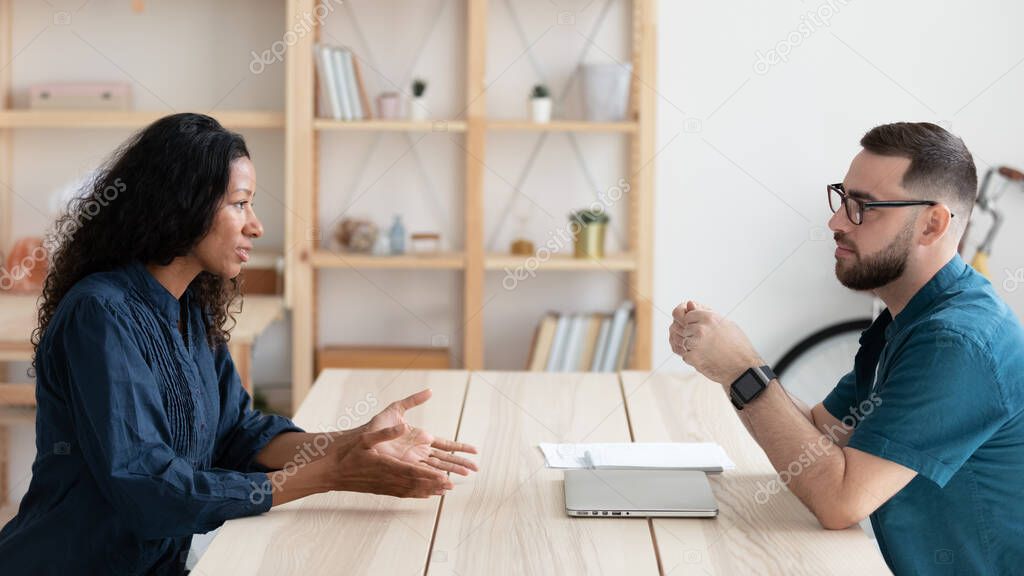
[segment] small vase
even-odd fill
[[[389,244],[391,255],[401,255],[406,253],[405,242],[406,230],[400,216],[396,215],[389,232]]]
[[[595,258],[599,259],[604,257],[604,250],[606,231],[606,224],[602,223],[592,223],[574,227],[574,240],[575,238],[574,255],[577,258]]]
[[[530,112],[532,121],[536,123],[549,123],[551,119],[552,109],[552,100],[548,97],[543,98],[530,98]]]
[[[428,111],[424,104],[425,100],[423,97],[412,97],[409,102],[409,119],[413,121],[425,121],[428,115]]]
[[[400,117],[400,99],[399,94],[392,92],[387,92],[379,95],[377,99],[378,109],[378,116],[382,119],[396,119]]]

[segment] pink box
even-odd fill
[[[123,83],[48,83],[29,86],[29,109],[85,109],[108,110],[125,110],[130,109],[131,85]]]

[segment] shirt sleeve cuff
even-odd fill
[[[841,422],[844,417],[849,415],[850,405],[845,403],[845,402],[838,394],[831,393],[821,402],[828,413]]]
[[[901,444],[869,431],[856,430],[849,441],[848,446],[907,467],[932,481],[942,489],[956,472],[954,468],[927,454],[907,445]]]

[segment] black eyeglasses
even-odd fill
[[[851,222],[857,225],[863,224],[863,213],[870,209],[877,208],[917,206],[921,205],[930,206],[940,205],[938,201],[923,200],[879,201],[864,201],[851,196],[846,192],[843,183],[826,185],[830,208],[833,213],[838,212],[840,206],[845,206],[846,213]],[[951,212],[950,217],[954,216]]]

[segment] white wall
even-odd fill
[[[901,120],[938,122],[965,139],[982,174],[992,164],[1024,165],[1024,152],[1018,138],[1024,122],[1020,96],[1024,87],[1024,39],[1015,31],[1024,14],[1024,4],[1006,1],[801,2],[714,1],[660,1],[659,94],[655,291],[655,365],[667,370],[687,370],[666,343],[671,311],[680,300],[698,299],[738,321],[767,360],[775,361],[802,336],[835,320],[868,315],[869,298],[845,290],[833,277],[832,237],[824,227],[828,216],[823,185],[842,180],[861,134],[877,124]],[[1024,193],[1003,200],[1009,222],[995,247],[990,266],[999,291],[1020,316],[1024,313],[1024,285],[1011,293],[1002,286],[1006,276],[1024,267]],[[759,57],[781,43],[793,44],[786,62],[755,70]],[[809,11],[830,17],[826,26],[803,20]]]

